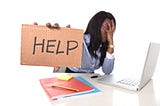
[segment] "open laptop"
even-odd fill
[[[138,91],[142,89],[151,79],[153,75],[156,65],[159,53],[160,48],[160,44],[155,43],[151,42],[149,45],[149,46],[145,62],[143,69],[143,71],[141,76],[140,81],[139,81],[132,79],[120,78],[120,79],[116,77],[113,75],[105,75],[97,79],[98,82],[101,83],[109,85],[113,85],[114,86],[123,88],[131,90]]]

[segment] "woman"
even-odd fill
[[[89,22],[86,30],[84,34],[83,50],[82,55],[82,59],[81,68],[73,67],[67,67],[65,72],[70,73],[74,72],[78,72],[93,73],[94,71],[95,70],[101,67],[102,67],[102,69],[105,74],[109,74],[113,71],[114,63],[114,57],[113,52],[114,54],[113,34],[115,30],[116,22],[114,17],[111,13],[103,11],[100,11],[93,16]]]
[[[111,13],[103,11],[100,11],[93,16],[89,22],[85,32],[84,35],[83,49],[82,56],[82,61],[81,66],[80,68],[74,67],[67,67],[65,71],[67,73],[93,73],[94,71],[95,70],[101,67],[102,67],[102,69],[105,74],[109,74],[113,71],[114,63],[115,58],[114,57],[113,53],[114,53],[113,34],[115,30],[116,25],[116,21],[114,17]],[[48,27],[52,27],[51,25],[52,24],[48,23],[45,25]],[[57,25],[56,23],[53,27],[59,27],[58,23]],[[56,72],[58,69],[59,71],[59,67],[55,67]],[[71,27],[69,26],[68,26],[66,27]]]

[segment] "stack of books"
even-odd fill
[[[57,77],[47,78],[40,79],[40,83],[44,90],[46,92],[50,99],[56,100],[60,98],[64,98],[68,97],[81,95],[94,93],[99,92],[101,91],[93,85],[82,77],[81,76],[77,76],[75,77],[68,77],[66,80],[66,77],[61,78]]]

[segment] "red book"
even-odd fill
[[[54,99],[62,98],[64,97],[76,95],[83,93],[85,93],[90,92],[94,90],[95,89],[91,87],[83,82],[82,82],[74,77],[67,81],[56,79],[58,78],[54,77],[52,78],[48,78],[40,79],[40,82],[43,88],[49,97],[49,98]],[[69,88],[77,89],[79,91],[70,90],[65,88],[57,87],[52,86],[55,85],[66,87]]]

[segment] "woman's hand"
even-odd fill
[[[48,22],[47,24],[46,22],[46,27],[51,28],[59,29],[60,27],[58,23],[53,24],[55,25],[50,25],[52,24]]]
[[[109,44],[108,43],[108,47],[107,52],[111,54],[114,52],[114,47],[113,38],[113,34],[115,30],[115,28],[114,21],[112,20],[110,21],[112,22],[107,24],[108,28],[106,30],[107,36],[107,40]]]
[[[55,28],[56,29],[60,28],[59,24],[57,23],[53,24],[55,25],[50,25],[52,24],[48,22],[47,24],[46,22],[46,27],[51,28]],[[38,23],[36,22],[34,22],[33,25],[38,25]]]
[[[109,45],[113,45],[113,34],[115,30],[115,27],[114,22],[115,21],[111,20],[111,24],[108,23],[108,28],[106,30],[107,36],[107,40],[109,43]]]
[[[33,25],[38,25],[38,23],[36,22],[34,22]]]
[[[50,25],[52,24],[48,22],[47,24],[46,22],[46,27],[51,28],[56,28],[56,29],[60,28],[59,24],[57,23],[53,24],[55,25]],[[69,24],[65,27],[70,28],[71,28],[70,24]],[[36,22],[34,22],[33,25],[38,25],[38,23]]]

